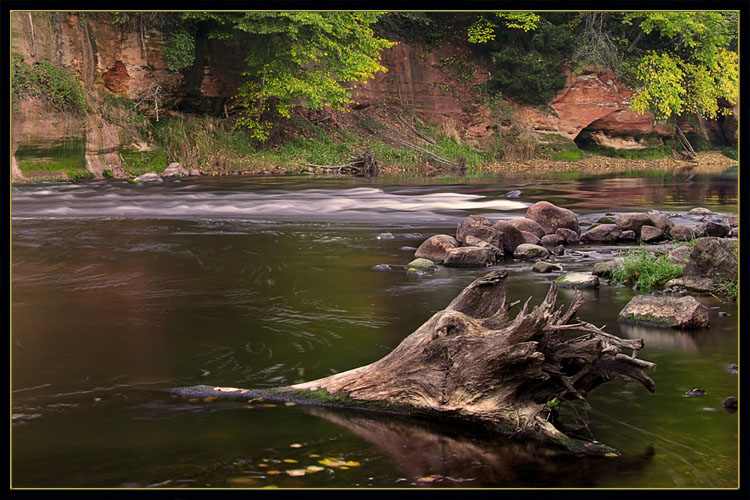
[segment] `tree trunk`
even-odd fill
[[[555,442],[574,452],[605,454],[617,451],[603,445],[569,437],[556,427],[556,405],[565,400],[584,399],[588,392],[602,383],[617,378],[638,381],[653,393],[656,384],[642,370],[655,364],[635,358],[635,353],[644,346],[641,339],[621,339],[573,316],[584,301],[579,292],[566,312],[556,306],[557,286],[553,283],[544,301],[530,311],[528,299],[518,316],[511,320],[506,295],[506,270],[491,272],[471,283],[443,310],[435,314],[390,353],[374,363],[314,381],[263,391],[247,391],[231,388],[212,388],[203,386],[178,390],[184,396],[253,397],[384,411],[479,425],[505,434]],[[568,339],[565,333],[570,330],[585,332],[582,336]],[[620,353],[624,349],[633,352],[633,357]]]

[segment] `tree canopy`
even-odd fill
[[[185,17],[200,21],[211,21],[214,25],[213,37],[230,38],[242,33],[251,38],[250,49],[246,55],[247,68],[243,75],[246,81],[239,89],[235,102],[244,110],[237,123],[247,128],[254,138],[264,142],[269,136],[274,114],[288,118],[296,105],[302,104],[315,111],[324,108],[343,109],[353,101],[347,85],[353,82],[364,82],[386,68],[380,64],[380,52],[394,43],[375,36],[371,27],[383,13],[375,12],[247,12],[243,13],[186,13]]]

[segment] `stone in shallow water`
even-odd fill
[[[390,271],[392,267],[387,264],[377,264],[379,265],[372,266],[370,269],[377,271]]]
[[[449,250],[442,264],[447,267],[484,267],[491,264],[496,260],[494,254],[489,247],[482,247],[475,246],[471,247],[462,247]]]
[[[607,261],[602,262],[598,262],[593,266],[592,273],[594,275],[602,277],[606,277],[610,275],[616,269],[624,264],[624,260],[620,257]]]
[[[737,283],[739,270],[737,256],[727,240],[715,238],[700,238],[693,248],[688,262],[683,269],[683,279],[687,288],[699,291],[714,291],[721,288],[727,282]]]
[[[687,241],[693,239],[695,236],[695,231],[690,227],[682,225],[676,225],[669,230],[669,234],[671,238],[677,241]]]
[[[622,229],[617,224],[601,224],[581,234],[580,241],[591,242],[614,242],[618,240],[622,234]]]
[[[410,262],[407,266],[408,270],[413,269],[424,271],[433,271],[437,268],[434,262],[428,259],[424,258],[417,258]]]
[[[648,243],[663,240],[665,235],[663,230],[653,226],[647,225],[643,225],[641,229],[641,241]]]
[[[443,234],[439,234],[430,237],[419,246],[415,253],[415,257],[420,258],[426,258],[436,262],[442,262],[450,249],[457,248],[459,245],[458,241],[452,236]]]
[[[532,267],[532,271],[540,273],[549,273],[555,271],[561,271],[563,266],[542,261],[537,261]]]
[[[518,259],[525,260],[530,260],[547,257],[549,255],[549,251],[542,246],[525,243],[517,247],[514,253],[514,257]]]
[[[387,240],[394,239],[394,235],[393,234],[389,232],[384,232],[386,233],[381,233],[376,236],[376,239],[381,240]]]
[[[690,215],[709,215],[713,213],[712,211],[706,208],[702,207],[696,207],[686,212]]]
[[[707,307],[701,304],[692,296],[677,297],[668,296],[637,295],[620,312],[618,320],[626,323],[645,324],[652,326],[667,328],[703,328],[709,326],[709,311]]]
[[[573,230],[578,234],[580,231],[578,217],[573,211],[555,205],[546,201],[539,201],[527,209],[525,217],[538,223],[544,230],[546,234],[553,234],[558,228],[563,227]]]
[[[599,286],[599,280],[598,276],[592,274],[575,272],[571,272],[559,277],[556,281],[559,287],[566,288],[595,288]]]
[[[732,413],[738,410],[738,401],[736,397],[732,396],[725,398],[722,404],[726,411]]]

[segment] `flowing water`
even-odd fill
[[[378,360],[486,270],[446,269],[420,277],[407,276],[403,266],[411,260],[415,248],[430,234],[455,232],[456,223],[471,213],[495,219],[522,215],[530,204],[544,199],[574,210],[583,221],[610,212],[659,209],[678,215],[698,205],[723,213],[737,213],[737,170],[723,176],[699,176],[687,183],[667,177],[510,180],[501,178],[416,182],[369,181],[353,179],[207,178],[177,180],[151,186],[118,182],[52,183],[12,187],[12,487],[86,488],[377,487],[491,487],[732,488],[738,485],[738,414],[723,410],[722,399],[738,395],[738,379],[726,366],[738,362],[738,305],[706,297],[699,299],[711,308],[711,328],[697,331],[677,331],[619,325],[615,317],[636,291],[608,284],[585,293],[587,301],[578,315],[616,335],[643,338],[646,346],[638,357],[656,362],[654,395],[635,383],[614,380],[591,392],[587,426],[596,439],[622,451],[619,458],[568,457],[535,442],[520,442],[420,420],[311,407],[180,400],[164,389],[200,384],[264,389],[322,377]],[[510,261],[497,264],[508,269],[510,299],[543,298],[554,276],[532,273],[528,264]],[[568,270],[586,270],[608,250],[583,244],[559,259]],[[327,458],[344,459],[348,466],[305,469]],[[703,397],[687,397],[685,392],[696,387],[707,390]],[[560,301],[569,303],[574,293],[561,289]],[[390,272],[372,270],[377,264],[390,264]],[[510,190],[521,190],[521,197],[506,197]]]

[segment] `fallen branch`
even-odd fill
[[[571,324],[560,323],[571,319],[583,300],[576,296],[567,313],[555,308],[558,287],[553,283],[544,301],[529,311],[529,301],[512,321],[506,296],[506,270],[492,271],[470,284],[443,310],[435,314],[385,357],[368,365],[309,382],[262,391],[201,386],[175,391],[184,396],[204,396],[246,399],[250,397],[396,413],[478,425],[508,435],[554,442],[575,453],[608,454],[616,451],[599,443],[572,438],[556,427],[555,402],[577,399],[584,400],[588,392],[603,383],[617,378],[637,381],[653,392],[656,384],[641,370],[656,365],[619,353],[620,348],[639,350],[643,341],[614,337],[591,324],[579,320]],[[564,338],[562,332],[570,329],[583,330],[587,335],[571,339]]]

